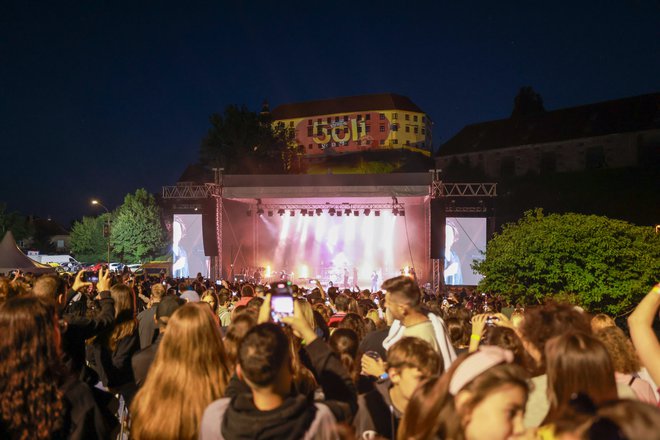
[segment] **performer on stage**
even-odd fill
[[[376,270],[374,270],[371,275],[371,292],[373,293],[378,291],[379,290],[378,283],[378,278],[379,280],[378,274]]]
[[[343,287],[346,289],[350,289],[349,280],[349,272],[347,268],[348,267],[344,267],[343,278]]]

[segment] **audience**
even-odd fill
[[[468,289],[443,297],[420,289],[412,277],[400,276],[384,281],[381,292],[324,289],[320,281],[312,280],[309,289],[294,284],[287,288],[293,299],[293,315],[276,313],[277,322],[271,322],[271,287],[242,281],[216,283],[199,275],[194,280],[115,274],[102,268],[97,283],[85,282],[82,271],[75,276],[15,274],[10,278],[0,276],[0,438],[19,439],[119,438],[152,439],[296,439],[300,438],[497,439],[513,438],[546,439],[656,438],[660,423],[656,382],[660,379],[660,345],[652,326],[660,307],[660,284],[654,287],[627,319],[631,338],[605,314],[590,315],[574,305],[549,302],[537,305],[508,304],[501,298]]]

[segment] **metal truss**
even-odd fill
[[[448,197],[497,197],[497,183],[441,183],[441,196]],[[433,184],[435,184],[434,180]]]
[[[215,184],[208,184],[204,185],[187,185],[163,186],[162,191],[162,195],[164,199],[201,199],[211,197],[213,193],[212,187],[215,187]]]
[[[255,202],[257,209],[269,210],[274,211],[280,210],[299,211],[301,210],[314,211],[318,209],[325,211],[332,209],[336,211],[344,210],[348,209],[353,210],[363,210],[367,209],[374,210],[390,210],[397,209],[402,210],[406,207],[404,203],[349,203],[337,203],[315,204],[296,203],[268,204],[262,204],[258,202]]]

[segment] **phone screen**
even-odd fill
[[[294,312],[293,299],[291,296],[272,296],[271,299],[271,314],[274,322],[281,323],[281,319],[288,316],[292,316]]]

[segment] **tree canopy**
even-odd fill
[[[200,153],[200,159],[204,164],[224,168],[226,173],[279,173],[291,170],[295,165],[294,157],[300,152],[293,142],[294,137],[293,130],[282,126],[273,127],[269,118],[248,110],[245,106],[230,105],[225,110],[223,114],[213,113],[210,118],[211,127],[201,144]]]
[[[517,223],[508,225],[488,243],[484,261],[474,261],[473,269],[484,276],[478,287],[482,290],[500,294],[512,303],[529,304],[540,303],[551,297],[561,300],[568,300],[593,312],[602,312],[617,316],[630,312],[658,279],[660,272],[660,238],[651,227],[636,226],[626,222],[593,215],[588,216],[573,213],[544,215],[541,209],[529,211]]]
[[[163,230],[160,219],[160,210],[155,202],[155,198],[144,189],[139,189],[133,194],[129,194],[125,197],[124,202],[117,210],[112,225],[110,239],[113,252],[126,263],[137,263],[148,257],[156,255],[164,246],[163,237]]]
[[[78,260],[94,262],[99,261],[105,261],[107,257],[107,248],[109,237],[104,237],[103,232],[103,226],[108,220],[109,214],[105,213],[97,217],[83,217],[82,221],[78,221],[73,224],[70,236],[71,240],[70,244],[71,250],[76,256]]]

